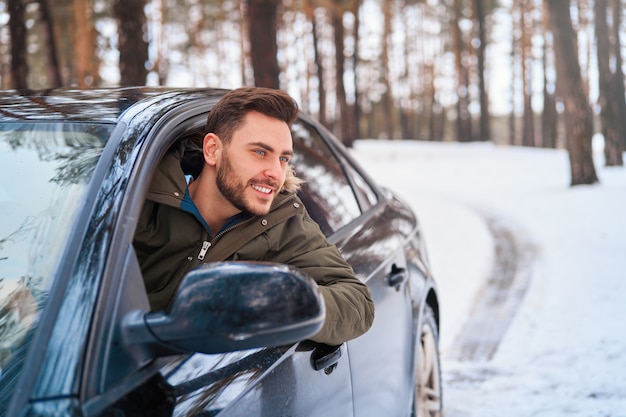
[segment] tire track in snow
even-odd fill
[[[493,237],[495,246],[494,266],[491,275],[480,290],[466,321],[453,342],[450,354],[450,359],[461,361],[482,362],[488,361],[493,357],[517,310],[523,298],[531,278],[533,264],[536,254],[536,250],[533,245],[523,240],[523,235],[514,231],[511,225],[494,217],[486,217],[486,223]]]

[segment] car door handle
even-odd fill
[[[313,351],[311,355],[311,364],[314,370],[318,371],[323,370],[327,374],[332,373],[342,355],[341,345],[337,345],[333,346],[324,344],[318,344]]]
[[[405,268],[397,267],[394,263],[392,266],[391,272],[387,275],[386,280],[389,287],[395,287],[397,291],[400,289],[400,285],[404,282],[407,276]]]

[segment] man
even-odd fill
[[[374,307],[368,288],[355,277],[352,268],[341,256],[335,246],[328,242],[316,223],[311,219],[296,194],[300,183],[289,164],[294,153],[290,125],[297,118],[298,106],[290,96],[279,90],[250,87],[230,91],[217,103],[208,116],[202,147],[203,166],[196,179],[186,179],[182,169],[180,152],[170,152],[164,158],[150,188],[139,223],[134,241],[152,309],[167,308],[181,279],[193,267],[203,262],[234,260],[255,260],[289,264],[299,268],[313,277],[320,287],[326,307],[326,320],[322,330],[311,339],[317,342],[336,345],[359,336],[370,328],[374,315]]]

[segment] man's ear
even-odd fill
[[[203,142],[203,154],[205,163],[212,166],[216,165],[220,158],[223,145],[220,139],[215,133],[209,133],[205,135]]]

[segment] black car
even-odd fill
[[[132,242],[137,219],[157,163],[174,143],[202,133],[208,111],[225,91],[216,89],[115,88],[111,89],[0,92],[0,416],[325,416],[441,416],[442,401],[438,344],[439,310],[436,290],[429,268],[418,223],[410,208],[389,191],[374,184],[336,138],[304,113],[293,126],[295,169],[307,183],[299,193],[309,212],[371,290],[377,313],[372,327],[365,335],[339,346],[319,345],[306,339],[318,330],[324,318],[323,302],[312,279],[286,265],[228,262],[202,265],[185,277],[170,311],[151,312]],[[207,305],[220,306],[207,314]]]

